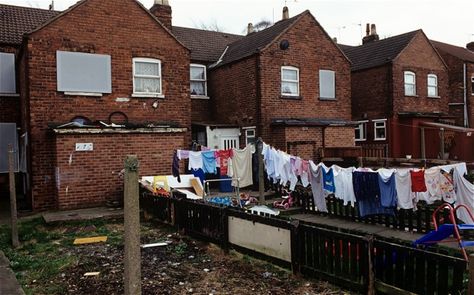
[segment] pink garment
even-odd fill
[[[189,157],[189,152],[191,151],[187,150],[177,150],[177,155],[179,160],[188,159]]]
[[[303,172],[302,167],[303,161],[300,157],[296,157],[294,164],[294,171],[297,176],[301,176],[302,172]]]

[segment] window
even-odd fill
[[[405,96],[415,96],[416,94],[416,77],[415,73],[407,71],[405,72],[404,73],[404,78],[405,92]]]
[[[323,99],[334,99],[336,98],[335,93],[335,72],[330,70],[320,70],[319,73],[319,82],[320,98]]]
[[[56,55],[57,59],[57,90],[64,92],[67,94],[94,94],[111,93],[111,59],[110,55],[93,54],[76,52],[57,51]]]
[[[366,139],[366,131],[367,121],[361,121],[357,126],[355,129],[355,141],[365,141]]]
[[[386,140],[386,120],[384,119],[382,120],[374,120],[374,140]]]
[[[433,74],[429,74],[427,77],[428,97],[438,97],[438,81],[437,76]]]
[[[474,76],[472,76],[471,79],[471,94],[474,95]]]
[[[196,96],[207,97],[207,85],[206,66],[197,64],[191,64],[190,69],[190,82],[191,80],[190,86],[191,94],[192,96]]]
[[[8,53],[0,53],[0,94],[16,94],[15,61],[15,55]]]
[[[281,68],[281,95],[288,96],[299,96],[299,69],[294,67],[291,67],[285,66]]]
[[[161,61],[156,59],[146,58],[133,58],[133,96],[152,97],[157,97],[162,96],[162,90],[161,67]]]
[[[254,144],[256,141],[256,132],[255,128],[247,128],[249,129],[245,129],[246,146],[250,144]]]

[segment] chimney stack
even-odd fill
[[[469,50],[474,52],[474,41],[472,42],[471,42],[467,44],[466,43],[466,48]]]
[[[362,38],[362,43],[365,44],[379,40],[379,37],[376,31],[376,26],[375,24],[369,25],[371,24],[367,24],[366,27],[366,36]]]
[[[290,19],[289,18],[289,11],[287,6],[285,6],[283,7],[282,20]]]
[[[366,36],[369,36],[370,34],[370,25],[368,22],[366,25]]]
[[[250,34],[255,32],[254,27],[252,23],[248,23],[247,31],[247,35],[251,35]]]
[[[150,12],[157,17],[160,22],[166,27],[170,30],[172,30],[172,10],[170,5],[169,4],[168,0],[154,0],[154,5],[151,7]]]

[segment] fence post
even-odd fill
[[[299,249],[300,249],[299,245],[300,241],[299,232],[300,234],[299,225],[299,221],[297,220],[291,223],[290,238],[291,242],[291,265],[293,274],[297,274],[301,273],[300,270],[300,253]]]
[[[10,200],[11,226],[11,234],[12,246],[16,249],[19,245],[18,228],[17,221],[18,223],[17,216],[17,211],[16,186],[14,168],[14,154],[15,152],[12,145],[10,143],[9,148],[9,178]]]
[[[229,232],[228,213],[228,208],[225,207],[221,209],[221,224],[223,224],[223,229],[222,246],[224,250],[224,251],[227,255],[229,251]]]
[[[372,258],[374,247],[374,239],[372,235],[371,235],[367,237],[368,245],[368,291],[367,295],[374,295],[375,293],[375,274],[373,266],[373,258]]]
[[[474,294],[474,254],[470,254],[468,260],[468,269],[469,273],[468,290],[467,294]]]
[[[133,155],[129,155],[125,160],[124,166],[125,170],[124,189],[124,228],[125,232],[124,259],[124,293],[127,295],[141,295],[141,264],[140,241],[140,227],[139,204],[138,170],[139,164],[137,156]]]

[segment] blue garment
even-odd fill
[[[331,193],[335,193],[335,192],[334,174],[332,168],[327,171],[323,168],[322,167],[323,177],[323,187],[326,191]]]
[[[202,153],[201,151],[203,163],[203,169],[204,173],[215,174],[217,173],[217,169],[215,153],[214,151],[203,151]]]
[[[192,169],[191,171],[194,176],[199,178],[202,184],[204,183],[205,178],[205,174],[203,170],[201,169]]]
[[[385,182],[381,175],[378,175],[379,185],[381,197],[381,205],[384,207],[396,207],[397,205],[397,195],[396,186],[395,173],[393,173],[391,177],[386,181]]]
[[[355,171],[357,172],[353,172],[353,181],[354,191],[357,202],[359,209],[359,216],[364,217],[370,215],[376,215],[380,214],[389,215],[394,215],[394,211],[393,208],[386,208],[382,206],[381,202],[379,182],[378,177],[378,173],[370,172],[359,172]]]

